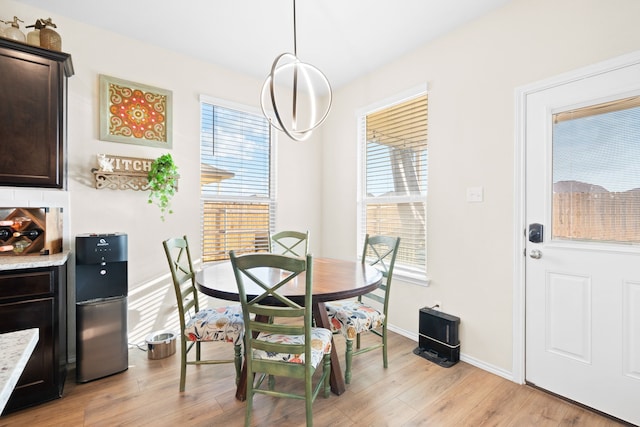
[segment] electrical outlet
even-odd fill
[[[437,300],[434,303],[433,309],[440,311],[442,311],[442,302]]]

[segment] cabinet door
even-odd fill
[[[64,137],[65,79],[61,64],[55,60],[30,53],[9,49],[0,43],[0,115],[0,185],[63,188],[64,163],[63,159]]]
[[[56,379],[57,365],[54,370],[54,356],[55,348],[53,327],[55,321],[54,316],[54,302],[53,298],[38,299],[4,304],[0,304],[0,332],[5,332],[36,327],[39,328],[39,340],[22,374],[6,407],[5,411],[9,412],[13,410],[60,397]]]

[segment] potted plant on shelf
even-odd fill
[[[159,157],[152,162],[148,174],[148,188],[150,191],[148,202],[151,204],[155,202],[159,207],[161,211],[161,220],[165,221],[165,213],[174,213],[171,209],[171,199],[177,190],[178,180],[179,176],[177,173],[178,168],[175,164],[171,155],[168,153]]]

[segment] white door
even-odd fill
[[[637,57],[634,62],[596,71],[592,68],[526,95],[525,109],[526,203],[526,295],[526,350],[525,377],[527,382],[623,420],[640,425],[640,62]]]

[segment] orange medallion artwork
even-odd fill
[[[129,88],[112,83],[109,87],[110,112],[109,125],[109,132],[113,135],[131,136],[142,139],[162,141],[166,141],[166,129],[165,114],[167,102],[166,96]]]
[[[100,139],[110,141],[166,148],[172,148],[172,91],[103,75],[100,75]]]

